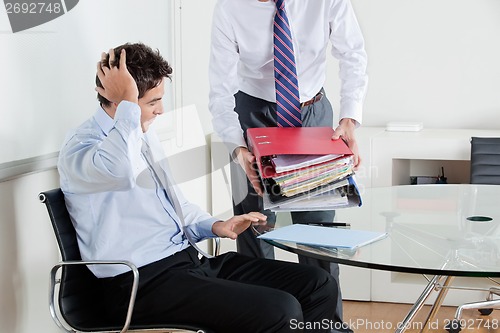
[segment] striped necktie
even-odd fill
[[[277,109],[277,121],[278,127],[302,127],[300,102],[294,53],[289,22],[286,14],[284,0],[275,0],[277,8],[274,20],[274,67]]]

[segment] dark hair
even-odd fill
[[[171,79],[172,69],[166,60],[163,59],[158,50],[154,50],[148,46],[141,43],[135,43],[133,44],[128,43],[114,48],[116,65],[119,66],[120,54],[121,50],[125,48],[126,54],[126,64],[129,72],[136,82],[138,88],[139,94],[138,98],[142,98],[147,91],[159,85],[164,77]],[[111,102],[99,94],[97,94],[97,98],[102,106],[109,106]],[[104,66],[109,67],[109,53],[106,58],[102,63]],[[103,87],[98,77],[96,75],[96,85],[99,87]]]

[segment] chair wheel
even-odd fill
[[[481,315],[490,315],[493,311],[493,309],[491,308],[485,308],[483,309],[478,309],[478,311],[479,311]]]
[[[460,320],[456,319],[454,319],[450,321],[445,325],[445,329],[450,333],[459,333],[461,330],[461,325]]]

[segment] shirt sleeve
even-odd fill
[[[237,71],[239,58],[238,47],[229,18],[223,7],[219,1],[215,8],[213,18],[211,47],[209,65],[209,80],[210,84],[209,105],[209,109],[212,115],[212,120],[215,132],[219,135],[228,148],[229,152],[240,146],[246,147],[241,126],[239,122],[237,113],[234,111],[235,105],[234,95],[238,90],[238,80]]]
[[[368,77],[366,72],[367,64],[367,55],[365,51],[364,39],[353,9],[349,0],[339,0],[333,2],[330,12],[330,38],[332,45],[332,55],[339,60],[339,76],[341,81],[340,100],[340,110],[339,119],[347,118],[351,118],[357,121],[358,127],[362,122],[362,109],[368,82]]]
[[[61,150],[58,162],[58,168],[61,174],[61,182],[65,183],[66,191],[77,194],[92,193],[99,191],[112,191],[128,189],[132,187],[139,172],[138,156],[140,155],[142,132],[140,121],[141,108],[135,103],[124,101],[118,105],[114,120],[114,125],[107,136],[96,132],[96,128],[81,128],[68,139]],[[70,175],[71,182],[67,181]]]

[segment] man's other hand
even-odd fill
[[[341,138],[344,140],[353,153],[354,170],[357,170],[361,162],[361,156],[360,158],[358,147],[355,136],[355,131],[356,125],[354,120],[349,118],[343,118],[340,122],[338,128],[334,129],[334,133],[332,136],[332,140],[337,140]]]
[[[249,213],[235,216],[225,221],[221,221],[215,222],[212,226],[212,232],[216,235],[220,237],[227,237],[234,240],[240,234],[244,231],[251,225],[262,225],[266,224],[267,216],[261,213],[257,212],[251,212]]]
[[[263,188],[259,177],[256,170],[255,164],[256,160],[254,155],[245,147],[238,147],[235,151],[238,163],[242,167],[254,189],[259,196],[263,196]]]

